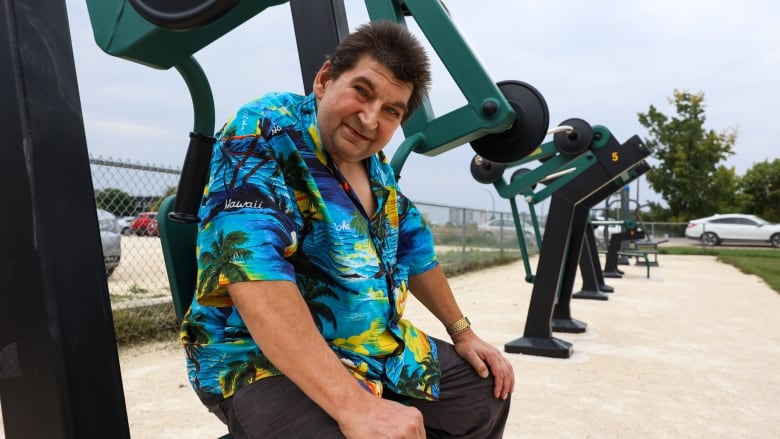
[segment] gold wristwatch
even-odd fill
[[[447,333],[452,337],[457,334],[470,327],[471,324],[467,317],[464,316],[446,328]]]

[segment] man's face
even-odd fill
[[[317,116],[320,134],[323,145],[333,158],[337,165],[357,163],[379,151],[386,146],[403,119],[407,111],[407,104],[412,92],[412,83],[403,82],[396,79],[389,69],[369,56],[363,56],[353,69],[343,72],[336,80],[330,77],[330,63],[326,62],[318,73],[314,83],[314,91],[318,104]]]

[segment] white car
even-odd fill
[[[101,209],[97,209],[98,222],[105,268],[107,277],[111,275],[120,263],[121,257],[121,241],[116,216],[109,212]]]
[[[622,221],[610,219],[605,219],[601,217],[593,217],[590,222],[594,228],[594,234],[597,240],[608,244],[612,235],[616,233],[622,233],[624,230]]]
[[[690,220],[685,233],[687,238],[700,240],[705,245],[718,245],[725,241],[756,241],[768,243],[775,247],[780,247],[780,224],[773,224],[755,215],[739,214],[716,214],[709,217]]]
[[[130,227],[132,222],[135,218],[134,216],[124,216],[117,218],[117,224],[118,230],[121,234],[126,236],[131,234],[132,232]]]
[[[488,238],[498,239],[503,236],[504,239],[515,240],[516,238],[514,220],[510,217],[506,218],[500,219],[499,218],[493,219],[485,223],[477,225],[477,229],[480,234]],[[535,232],[533,226],[530,222],[523,221],[522,226],[526,241],[527,242],[533,242]],[[544,227],[540,224],[540,234],[544,235]]]

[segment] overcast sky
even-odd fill
[[[613,1],[448,0],[444,1],[459,29],[496,81],[512,79],[529,83],[542,93],[549,107],[551,127],[572,116],[609,128],[620,142],[635,134],[646,136],[646,130],[638,123],[637,114],[654,105],[667,115],[675,114],[669,100],[675,89],[705,93],[706,128],[721,131],[734,128],[738,133],[734,155],[727,162],[740,176],[755,163],[780,157],[777,128],[780,100],[780,3],[768,0],[724,1],[661,0]],[[94,41],[84,0],[67,0],[88,148],[91,155],[172,167],[182,166],[193,121],[192,103],[184,82],[176,70],[157,70],[103,53]],[[209,78],[215,99],[217,129],[242,104],[269,91],[303,91],[289,4],[283,4],[266,10],[194,55]],[[478,183],[472,179],[468,166],[475,152],[467,144],[433,157],[412,154],[402,170],[401,188],[414,200],[477,208],[508,211],[509,203],[498,196],[492,186]],[[432,51],[434,66],[434,85],[430,98],[435,114],[442,114],[463,105],[464,99]],[[350,29],[368,20],[363,0],[345,0]],[[632,198],[639,192],[640,203],[660,200],[644,184],[631,186]],[[386,151],[391,155],[403,138],[400,132]],[[420,36],[415,24],[408,24]]]

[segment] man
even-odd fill
[[[210,176],[201,207],[198,246],[199,275],[196,296],[182,326],[182,340],[187,353],[190,381],[203,402],[228,425],[233,438],[346,437],[350,438],[501,437],[515,380],[511,366],[499,351],[476,336],[458,306],[434,255],[432,236],[417,208],[399,190],[391,168],[382,151],[395,131],[423,101],[430,79],[429,63],[423,48],[406,29],[392,22],[372,22],[362,26],[344,40],[318,71],[311,96],[272,93],[242,107],[220,132],[213,153]],[[402,317],[407,294],[411,292],[444,324],[454,344],[431,338]]]

